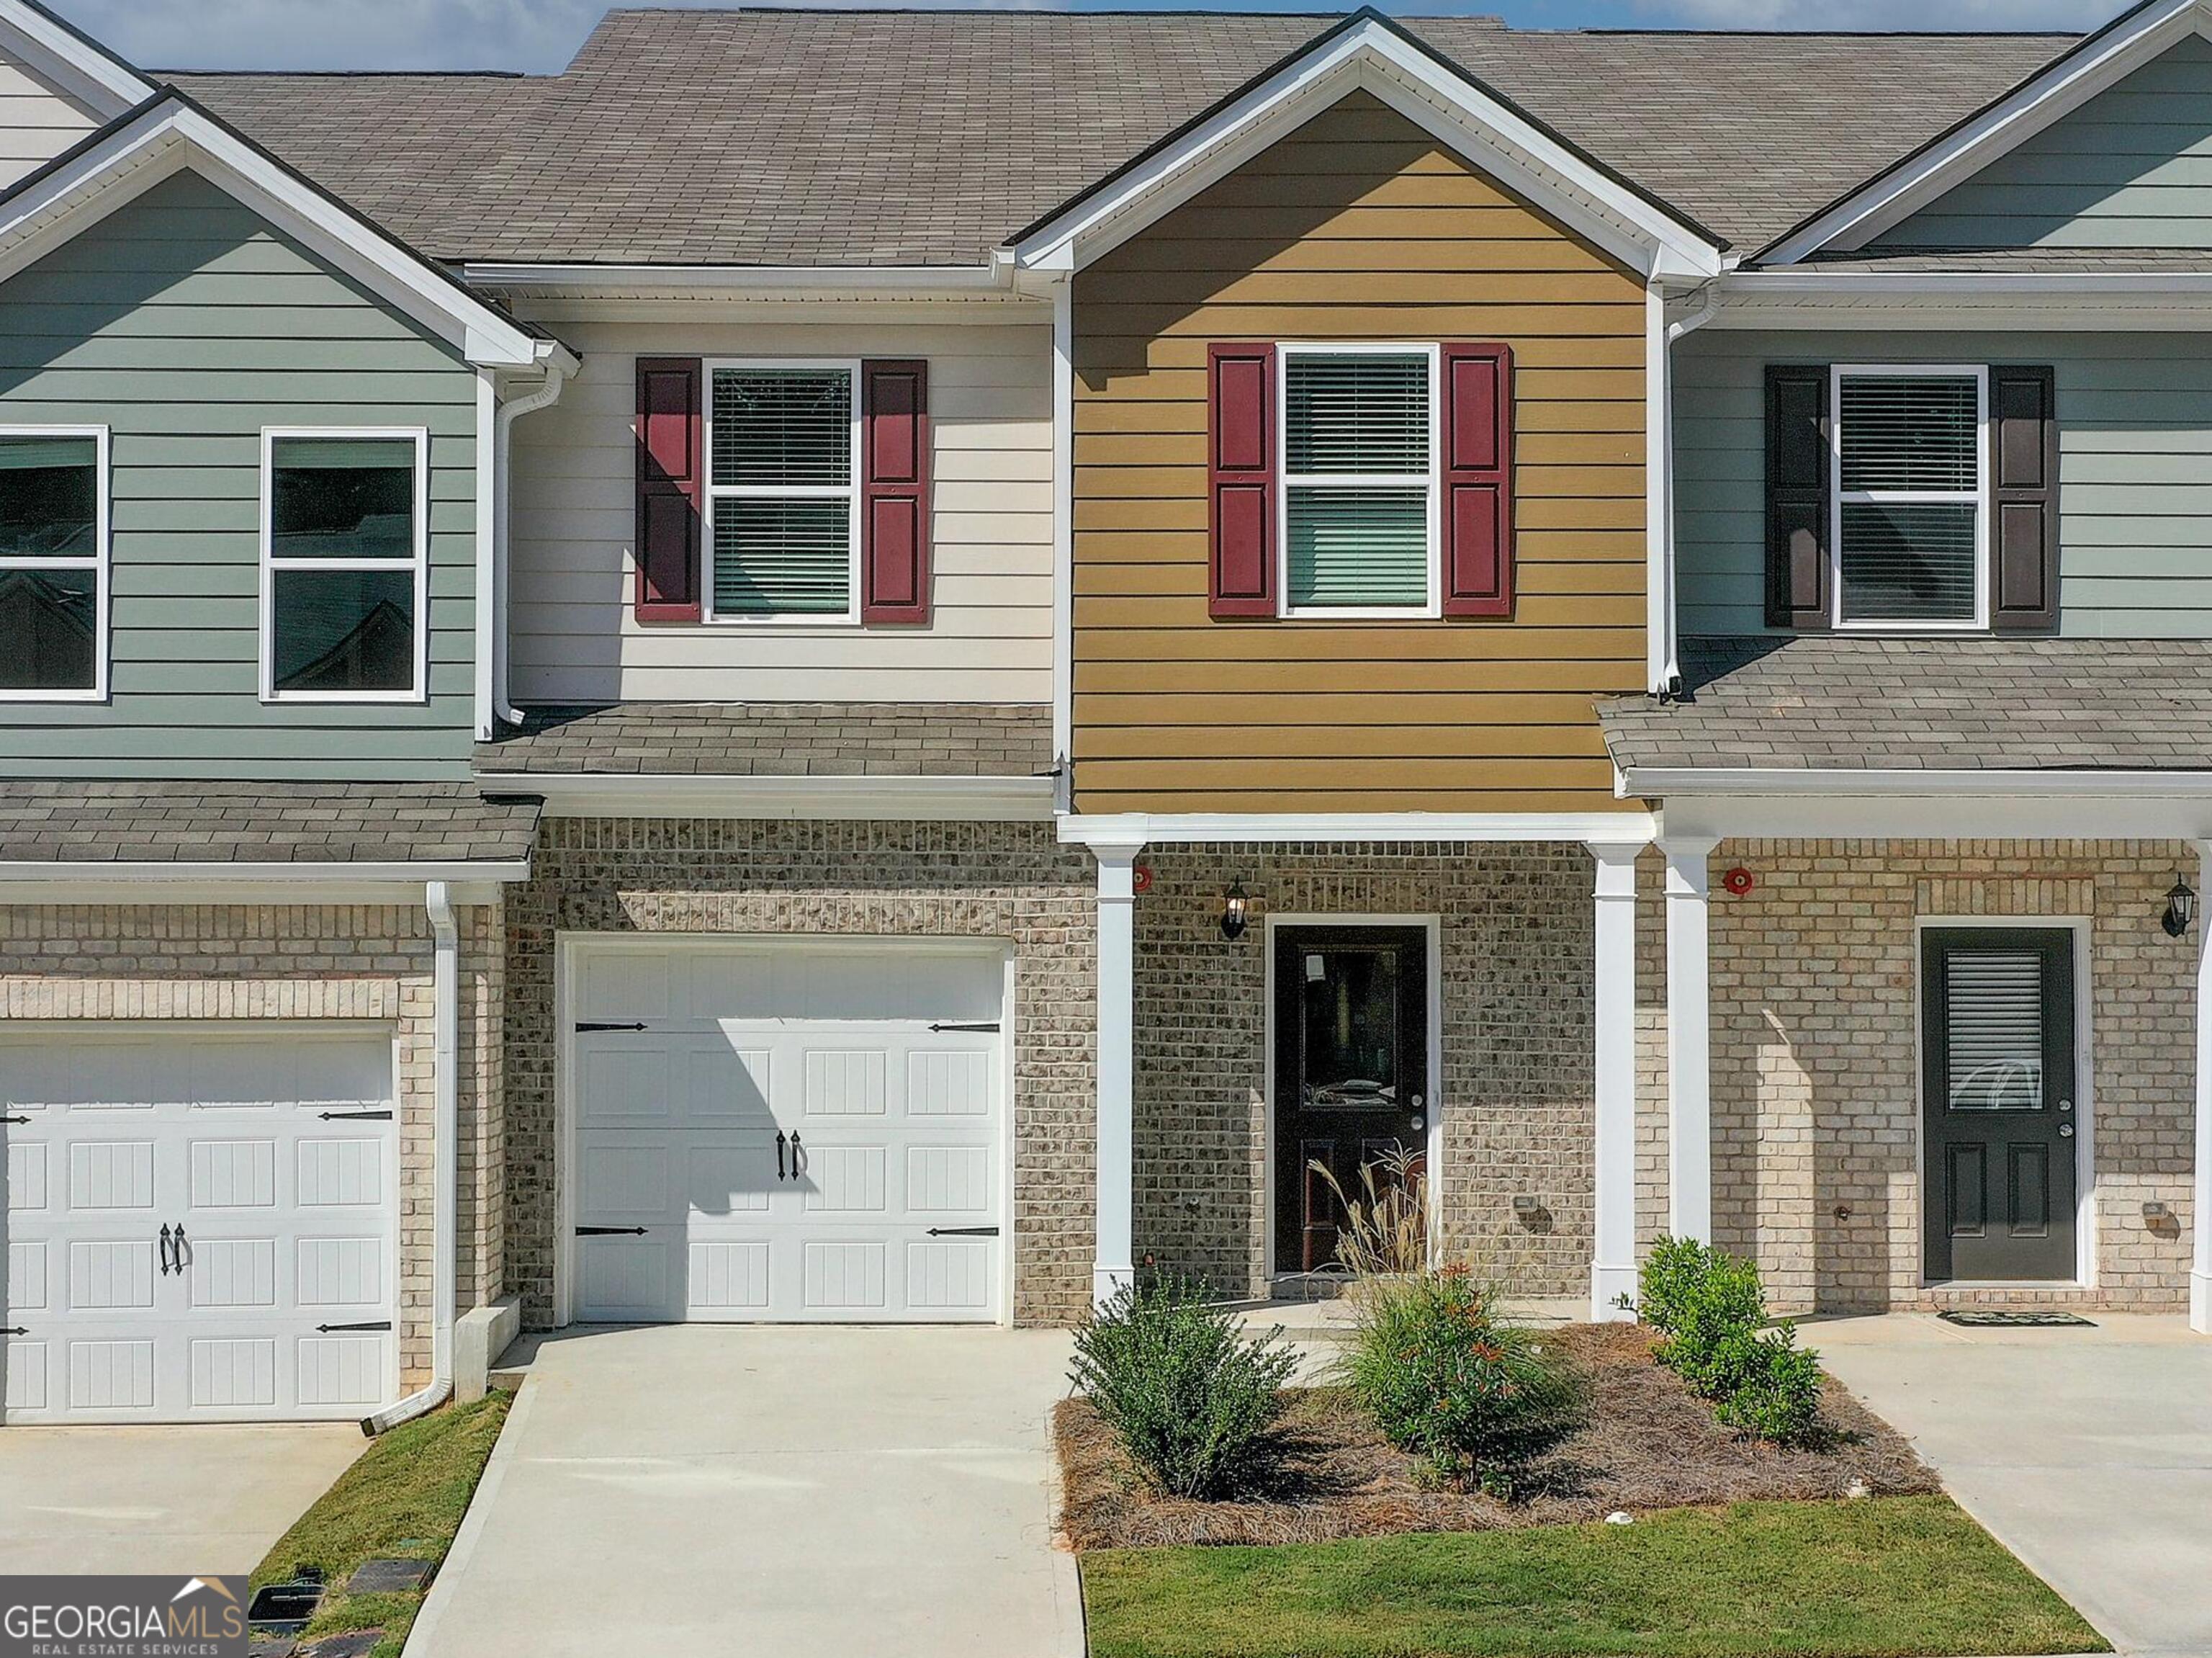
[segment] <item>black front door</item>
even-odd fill
[[[1923,935],[1924,1274],[1929,1281],[2072,1280],[2076,1272],[2077,1129],[2073,937],[2064,930],[1931,929]]]
[[[1347,1195],[1362,1195],[1361,1169],[1401,1147],[1416,1153],[1425,1145],[1430,1090],[1426,933],[1418,927],[1283,927],[1274,936],[1275,1057],[1274,1092],[1275,1261],[1278,1272],[1314,1271],[1334,1262],[1342,1210],[1316,1164],[1332,1170]]]

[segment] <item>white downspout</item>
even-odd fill
[[[438,1407],[453,1394],[453,1350],[456,1309],[458,1179],[459,954],[458,929],[447,881],[427,882],[423,901],[434,937],[434,1208],[432,1371],[429,1385],[360,1423],[363,1434],[372,1437]]]
[[[1656,631],[1650,662],[1654,692],[1663,692],[1680,680],[1673,368],[1674,349],[1679,341],[1711,320],[1716,313],[1716,284],[1708,281],[1696,290],[1697,308],[1672,324],[1665,323],[1665,297],[1655,282],[1647,300],[1654,314],[1651,332],[1656,344],[1648,374],[1647,424],[1650,439],[1647,467],[1653,533],[1657,550],[1651,575]]]
[[[512,426],[520,417],[552,405],[562,393],[567,375],[558,363],[547,363],[544,384],[536,391],[501,405],[495,416],[495,474],[494,541],[494,605],[492,703],[495,719],[508,724],[520,724],[521,716],[510,703],[509,637],[512,624],[509,598],[512,475]]]

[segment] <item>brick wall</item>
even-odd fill
[[[419,906],[210,905],[0,906],[0,1015],[10,1020],[202,1020],[326,1019],[387,1022],[396,1030],[400,1154],[398,1329],[404,1388],[428,1381],[433,1243],[433,945],[426,912]],[[496,959],[484,955],[497,938],[497,911],[464,909],[462,1062],[459,1083],[463,1178],[460,1307],[498,1278],[498,1227],[479,1186],[472,1210],[471,1160],[497,1142]]]
[[[1058,845],[1052,824],[552,819],[543,825],[531,881],[512,891],[506,914],[507,1283],[523,1295],[526,1322],[541,1328],[552,1318],[555,1200],[555,940],[561,932],[920,936],[1008,940],[1015,953],[1014,1156],[1014,1317],[1023,1323],[1069,1322],[1089,1305],[1094,1238],[1095,865],[1087,850]]]
[[[1491,1265],[1523,1295],[1586,1295],[1591,1235],[1593,862],[1581,846],[1293,845],[1155,847],[1143,856],[1153,882],[1137,905],[1136,1249],[1236,1293],[1263,1294],[1269,1222],[1265,1198],[1267,914],[1441,917],[1443,1044],[1441,1200],[1448,1249]],[[1237,878],[1254,898],[1251,930],[1235,943],[1219,935],[1221,892]],[[1542,1213],[1532,1224],[1515,1221],[1513,1198],[1534,1197]]]
[[[1713,856],[1712,951],[1715,1225],[1717,1242],[1757,1255],[1782,1310],[1876,1309],[2008,1299],[2006,1292],[1929,1291],[1921,1289],[1916,919],[1926,916],[2088,919],[2092,1089],[2087,1105],[2094,1142],[2096,1284],[2073,1297],[2103,1305],[2168,1308],[2185,1305],[2191,1219],[2196,941],[2168,939],[2157,923],[2176,869],[2194,869],[2193,850],[2179,844],[2132,842],[1739,841],[1724,843]],[[1664,1225],[1664,1089],[1644,1094],[1641,1227],[1647,1237]],[[1740,864],[1758,884],[1742,899],[1722,891],[1722,874]],[[2146,1221],[2145,1202],[2166,1204],[2172,1222]],[[1644,997],[1663,1003],[1660,975],[1647,972]],[[1663,1077],[1663,1028],[1646,1051]]]

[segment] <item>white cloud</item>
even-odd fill
[[[1644,0],[1656,21],[1714,28],[1974,30],[2087,29],[2099,27],[2117,15],[2130,0]]]

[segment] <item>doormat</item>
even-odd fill
[[[1970,1328],[2096,1327],[2092,1321],[2069,1312],[2051,1310],[1950,1309],[1936,1315],[1943,1321]]]

